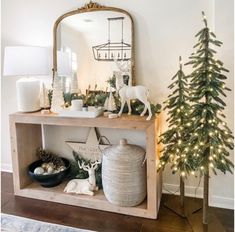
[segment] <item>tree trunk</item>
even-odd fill
[[[180,180],[180,205],[183,209],[184,207],[185,190],[184,179],[181,175]]]
[[[204,174],[204,180],[203,197],[203,224],[207,224],[208,222],[208,206],[209,190],[209,168],[207,167]]]

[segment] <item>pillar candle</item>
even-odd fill
[[[20,78],[16,83],[17,107],[20,112],[31,112],[40,110],[40,81],[34,78]]]

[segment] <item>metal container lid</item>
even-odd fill
[[[129,160],[136,161],[143,161],[144,156],[145,154],[145,150],[141,147],[136,145],[130,144],[128,144],[126,139],[121,139],[118,145],[114,145],[105,149],[103,152],[103,156],[110,160],[116,160],[131,161]]]

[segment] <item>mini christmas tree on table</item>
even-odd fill
[[[196,161],[196,168],[204,177],[203,217],[203,224],[207,224],[209,187],[209,171],[212,170],[216,175],[216,168],[226,174],[226,170],[232,173],[233,163],[228,159],[229,153],[229,149],[234,149],[232,131],[228,128],[227,124],[224,120],[225,116],[222,112],[226,105],[221,97],[226,97],[225,91],[230,89],[226,87],[224,82],[227,78],[223,73],[229,71],[224,68],[222,61],[214,58],[216,51],[211,47],[221,46],[223,42],[217,41],[214,33],[209,30],[204,12],[202,12],[205,27],[197,33],[198,43],[193,47],[198,50],[190,57],[191,61],[187,63],[193,65],[193,71],[190,76],[191,80],[190,89],[192,89],[191,96],[192,105],[193,112],[191,113],[191,117],[194,121],[191,136],[188,143],[189,147],[187,155],[193,153],[194,158]]]
[[[57,74],[58,73],[55,73],[53,85],[53,90],[52,97],[51,110],[52,112],[57,113],[61,110],[64,105],[64,101],[63,92],[61,87],[61,83],[59,78]]]
[[[180,56],[179,61],[180,63],[178,72],[172,77],[173,83],[167,88],[173,89],[173,93],[168,96],[168,100],[164,102],[166,105],[164,109],[168,110],[168,116],[167,120],[169,124],[168,130],[161,135],[159,142],[165,144],[161,154],[159,166],[158,165],[159,169],[164,169],[166,164],[171,163],[171,167],[173,174],[180,172],[180,207],[175,206],[171,206],[166,203],[166,206],[170,208],[174,211],[181,216],[185,217],[184,202],[184,178],[189,174],[194,174],[195,170],[194,158],[189,152],[188,154],[189,149],[186,145],[189,139],[190,135],[190,127],[193,125],[189,116],[190,112],[190,106],[187,101],[188,101],[188,96],[189,90],[187,85],[187,81],[184,73],[182,70],[182,62]]]

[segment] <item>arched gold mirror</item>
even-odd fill
[[[65,75],[67,69],[65,59],[69,60],[71,72],[71,76],[77,76],[78,88],[84,93],[90,84],[91,87],[97,86],[98,90],[106,90],[108,85],[107,80],[111,78],[114,70],[117,70],[118,64],[127,62],[129,67],[130,72],[129,79],[133,85],[135,84],[134,63],[134,29],[133,20],[130,14],[124,10],[118,8],[102,6],[94,2],[90,2],[83,7],[73,11],[64,14],[57,19],[54,25],[53,36],[53,78],[56,72],[61,76]]]

